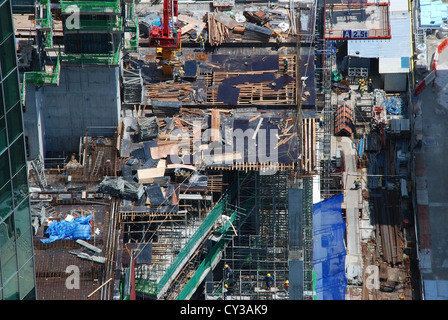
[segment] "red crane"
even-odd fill
[[[149,42],[150,47],[166,48],[173,49],[180,49],[180,25],[178,21],[178,0],[164,0],[163,7],[163,17],[161,20],[161,27],[157,26],[153,26],[150,30],[149,38]]]

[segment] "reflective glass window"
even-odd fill
[[[14,36],[10,35],[0,46],[0,59],[1,71],[3,75],[7,74],[15,67],[16,63],[16,53],[14,40]]]
[[[21,107],[19,103],[17,103],[15,107],[14,107],[9,111],[7,115],[8,135],[10,141],[12,141],[17,137],[18,137],[23,130],[22,120]]]
[[[6,128],[6,124],[5,117],[1,117],[3,118],[0,118],[0,154],[7,146],[7,139]]]
[[[4,300],[17,300],[19,299],[18,282],[18,278],[17,273],[4,287],[3,292]]]
[[[0,258],[2,275],[3,283],[4,283],[18,270],[17,265],[16,249],[15,236],[15,230],[14,226],[13,213],[0,224]]]
[[[0,154],[0,188],[4,186],[10,179],[9,162],[8,153],[7,149],[3,154]]]
[[[12,20],[9,1],[0,1],[0,2],[4,2],[0,6],[0,42],[7,38],[13,31],[12,28]]]
[[[28,193],[27,172],[26,167],[25,165],[13,179],[14,201],[16,207],[27,195]]]
[[[28,228],[28,230],[22,230],[22,232],[21,237],[17,236],[17,253],[18,265],[19,269],[31,258],[33,257],[32,235],[32,228]]]
[[[26,162],[25,153],[25,148],[23,139],[23,135],[17,139],[10,147],[11,163],[11,167],[12,175],[14,175],[25,166]]]
[[[26,298],[30,293],[30,291],[34,290],[35,285],[34,282],[34,267],[33,258],[26,263],[26,265],[20,270],[19,275],[19,286],[20,298],[21,300]]]
[[[30,211],[29,202],[30,201],[26,200],[24,202],[17,207],[14,216],[15,214],[15,227],[16,229],[17,237],[19,237],[29,229],[31,224],[30,223]]]
[[[17,70],[12,72],[11,72],[7,78],[3,80],[3,91],[5,103],[5,108],[6,112],[8,111],[20,101],[20,92],[18,80],[18,74]]]
[[[13,205],[12,193],[11,184],[9,181],[7,184],[0,189],[0,221],[1,221],[12,211]]]

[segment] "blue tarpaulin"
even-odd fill
[[[358,152],[358,156],[361,157],[363,153],[364,149],[364,139],[362,138],[360,138],[359,143]]]
[[[41,242],[46,243],[52,242],[56,240],[65,239],[82,239],[89,240],[90,238],[91,227],[90,222],[92,216],[88,215],[90,216],[80,217],[76,219],[71,222],[64,220],[58,222],[54,222],[50,224],[45,233],[49,238],[41,239]]]
[[[345,223],[342,217],[341,205],[343,200],[343,194],[341,194],[322,201],[313,205],[313,266],[316,276],[315,292],[317,300],[345,300],[345,296],[347,281],[345,270],[345,263],[346,251],[344,241]]]

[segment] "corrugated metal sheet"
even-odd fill
[[[448,281],[446,280],[424,280],[424,288],[425,300],[447,300],[448,298]]]
[[[438,27],[442,24],[443,20],[448,17],[448,4],[444,3],[440,0],[439,1],[425,0],[420,0],[420,25],[423,27]]]
[[[348,55],[353,56],[367,58],[380,58],[380,73],[385,73],[387,69],[387,73],[409,72],[409,64],[403,64],[403,58],[408,59],[412,54],[411,28],[410,13],[406,10],[407,6],[407,1],[394,1],[394,5],[391,9],[390,15],[391,33],[392,38],[389,40],[348,40]]]

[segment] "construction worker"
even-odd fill
[[[183,79],[185,75],[185,71],[184,71],[183,67],[180,67],[179,74],[179,79],[180,83],[183,83]]]
[[[372,80],[373,79],[369,78],[368,83],[368,88],[369,92],[373,92],[373,85]]]
[[[289,290],[289,280],[286,280],[284,286],[284,287],[287,293]]]
[[[205,51],[205,41],[203,37],[201,35],[199,41],[200,47],[200,51]]]
[[[228,283],[224,283],[224,288],[223,292],[224,300],[228,294],[229,288],[229,287]]]
[[[354,182],[355,188],[356,190],[359,189],[360,185],[360,180],[359,176],[357,177],[356,178]]]
[[[364,78],[363,80],[362,78],[358,80],[358,91],[362,90],[361,89],[362,84],[363,86]]]
[[[284,72],[287,72],[288,70],[289,64],[289,60],[286,58],[284,58]]]
[[[366,85],[362,84],[360,90],[361,96],[362,98],[364,91],[365,93],[365,86]]]
[[[277,34],[276,38],[275,36],[276,45],[273,49],[277,51],[278,51],[281,45],[282,39],[282,38],[281,34]]]
[[[319,122],[321,128],[322,127],[324,126],[324,120],[323,116],[320,116]]]
[[[228,264],[225,264],[224,269],[224,271],[226,279],[229,279],[231,271],[232,271]]]
[[[273,277],[269,272],[263,280],[265,281],[267,290],[271,290],[271,283],[275,281]]]

